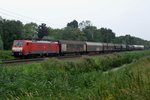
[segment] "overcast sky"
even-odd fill
[[[53,28],[61,28],[65,27],[67,23],[75,19],[79,22],[83,21],[84,20],[90,20],[94,26],[95,25],[98,28],[105,27],[110,28],[115,32],[117,36],[128,34],[148,40],[150,40],[150,0],[0,0],[0,14],[3,18],[12,19],[16,19],[20,20],[25,23],[30,22],[35,22],[39,24],[43,22],[47,24],[47,26],[49,26]]]

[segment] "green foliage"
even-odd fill
[[[23,38],[26,39],[35,39],[37,36],[38,25],[35,23],[28,23],[24,25],[24,31]]]
[[[63,39],[62,38],[62,31],[64,30],[60,29],[56,29],[48,28],[48,31],[49,35],[47,37],[51,40]]]
[[[6,51],[0,50],[0,59],[12,59],[13,57],[11,55],[11,51]]]
[[[88,26],[84,28],[83,31],[84,32],[86,36],[88,41],[103,42],[108,43],[113,42],[113,41],[115,38],[115,33],[110,29],[104,28],[98,29],[94,26]]]
[[[10,20],[3,20],[2,25],[2,34],[1,34],[4,46],[4,49],[11,49],[11,45],[12,46],[14,40],[17,39],[22,39],[23,27],[23,26],[22,22],[18,21]]]
[[[71,40],[88,41],[99,42],[116,43],[120,44],[121,43],[126,44],[141,45],[145,45],[145,48],[148,49],[150,48],[150,41],[148,41],[135,37],[128,35],[124,36],[116,37],[114,32],[110,29],[106,28],[101,28],[99,29],[95,26],[93,26],[91,21],[87,20],[82,22],[78,24],[79,23],[75,20],[67,24],[67,27],[60,29],[54,29],[46,26],[46,24],[37,25],[36,23],[28,23],[24,25],[19,21],[9,20],[5,20],[0,21],[0,37],[1,35],[0,44],[0,49],[9,50],[11,49],[13,41],[18,39],[27,39],[31,40],[35,39],[52,40]]]
[[[3,31],[2,28],[3,30],[2,25],[2,21],[0,21],[0,50],[3,50],[3,41],[1,36],[2,36]]]
[[[66,40],[86,40],[86,36],[85,38],[83,31],[82,33],[79,29],[68,27],[66,27],[63,31],[62,29],[61,37],[62,35],[61,39]]]
[[[122,100],[141,99],[148,99],[150,91],[146,91],[150,89],[150,86],[148,85],[150,82],[150,77],[146,75],[149,75],[150,67],[149,69],[150,63],[150,57],[142,59],[139,61],[137,61],[129,65],[125,65],[122,69],[119,69],[115,71],[111,71],[102,75],[98,81],[97,79],[97,84],[95,84],[95,89],[99,91],[94,91],[99,93],[97,94],[100,94],[101,99],[115,99]],[[102,91],[99,90],[104,90]]]
[[[128,35],[124,36],[117,37],[114,39],[114,43],[120,43],[127,44],[136,45],[134,44],[139,45],[145,45],[145,48],[148,49],[150,48],[150,41],[144,40],[140,38],[135,37],[133,36]]]
[[[108,99],[116,99],[120,100],[133,99],[139,99],[141,100],[149,98],[150,91],[150,73],[149,75],[150,67],[149,69],[150,63],[150,59],[149,57],[138,60],[139,58],[150,55],[149,51],[144,51],[142,52],[132,52],[120,53],[99,57],[86,58],[82,60],[76,62],[72,61],[65,61],[54,59],[50,59],[41,63],[35,63],[20,65],[2,65],[0,68],[0,95],[1,99],[59,99],[90,99],[88,100],[95,99],[100,99],[104,100]],[[124,65],[124,67],[117,70],[106,71],[112,68],[121,66],[126,63],[129,65]],[[133,62],[131,65],[127,63]],[[104,66],[107,67],[108,68],[104,68]],[[129,57],[129,59],[126,58]]]
[[[66,27],[77,28],[78,28],[78,22],[75,20],[74,20],[66,25],[68,26]]]
[[[0,50],[3,50],[3,42],[1,36],[0,37]]]
[[[78,28],[67,27],[63,29],[53,29],[49,28],[49,35],[46,37],[50,40],[80,40],[85,41],[86,39],[85,34],[78,29]]]
[[[79,23],[79,28],[81,31],[87,27],[92,26],[93,26],[91,21],[89,20],[85,20],[87,21],[83,21]]]
[[[95,33],[97,29],[95,26],[88,26],[84,28],[83,31],[84,32],[86,36],[88,41],[94,41],[95,39],[94,40],[95,34]]]
[[[42,23],[42,24],[38,26],[38,38],[41,39],[45,36],[49,35],[48,34],[48,26],[47,28],[46,24]]]

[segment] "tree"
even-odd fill
[[[24,25],[24,28],[23,39],[35,39],[37,36],[38,31],[37,33],[38,30],[38,25],[35,23],[28,23]]]
[[[110,29],[105,28],[101,28],[96,31],[94,39],[97,41],[101,42],[112,43],[114,41],[115,37],[115,33]]]
[[[14,40],[18,39],[22,39],[23,27],[23,26],[22,22],[13,20],[3,20],[2,25],[2,29],[3,31],[1,35],[2,37],[4,48],[4,49],[9,50],[7,49],[11,49],[12,45]]]
[[[2,20],[0,20],[0,50],[3,50],[3,41],[1,37],[2,33],[3,33],[2,26]]]
[[[53,29],[49,27],[48,30],[48,35],[49,39],[54,40],[62,39],[62,35],[63,31],[62,33],[63,29]]]
[[[88,41],[95,41],[94,37],[96,36],[94,36],[97,29],[97,27],[93,26],[86,26],[83,30],[84,34],[85,32],[85,36],[86,36]]]
[[[0,37],[2,35],[3,31],[3,25],[2,27],[3,23],[4,22],[0,21]]]
[[[91,21],[89,20],[85,20],[87,21],[81,21],[83,22],[79,23],[79,28],[81,31],[87,27],[93,26]]]
[[[74,20],[66,25],[68,26],[66,27],[78,28],[78,22],[75,20]]]
[[[46,24],[42,23],[43,24],[39,25],[38,30],[38,38],[41,39],[45,36],[48,36],[48,26],[47,28]]]
[[[147,45],[148,48],[149,42],[150,41],[143,40],[143,39],[132,36],[128,35],[124,35],[126,36],[120,36],[115,38],[115,42],[118,43],[128,44],[135,45]]]
[[[65,27],[67,28],[63,29],[62,33],[60,34],[63,40],[86,40],[85,34],[78,29],[77,28]]]
[[[3,50],[3,42],[1,36],[0,37],[0,50]]]

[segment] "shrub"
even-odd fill
[[[150,67],[149,69],[150,63],[150,57],[140,59],[141,57],[145,57],[150,55],[150,53],[146,51],[141,51],[139,52],[135,52],[115,53],[108,55],[93,57],[86,57],[79,61],[66,61],[55,59],[49,59],[43,62],[39,63],[35,63],[20,65],[8,65],[4,67],[0,67],[0,95],[1,99],[100,99],[104,100],[109,99],[116,99],[120,100],[133,99],[148,99],[150,92],[150,79],[149,75]],[[124,68],[113,71],[107,71],[109,70],[116,67],[122,66],[124,64]],[[103,70],[108,72],[104,72],[103,74]]]
[[[0,59],[12,59],[14,57],[12,56],[11,55],[11,51],[4,51],[0,50]]]

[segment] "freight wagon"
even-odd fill
[[[94,52],[100,53],[103,52],[103,43],[90,42],[86,42],[86,45],[87,53]]]
[[[59,42],[60,48],[60,53],[62,54],[66,54],[70,53],[68,54],[73,53],[78,53],[82,54],[86,52],[86,43],[85,42],[77,41],[70,41],[62,40],[57,41]]]

